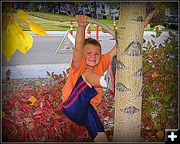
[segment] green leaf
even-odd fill
[[[150,35],[154,38],[155,38],[155,35]]]
[[[148,93],[147,95],[146,93],[145,98],[149,98]]]
[[[159,44],[159,50],[162,50],[164,47],[163,48],[162,44]]]
[[[155,45],[155,41],[151,40],[151,42],[154,46]]]
[[[150,42],[148,40],[147,47],[150,48],[152,46]]]
[[[148,113],[146,113],[146,116],[149,118],[151,118],[151,115]]]
[[[166,96],[162,99],[166,102],[168,102],[170,97],[168,96]]]
[[[143,43],[147,42],[145,41],[147,40],[143,39]]]
[[[163,105],[162,103],[163,108],[165,108],[170,107],[168,105],[164,103]]]
[[[155,127],[159,132],[161,129],[161,125],[160,124],[156,124]]]
[[[155,122],[159,121],[159,117],[157,115],[154,119],[154,121],[157,121]]]
[[[159,28],[157,27],[156,26],[155,32],[158,33],[159,32]]]
[[[174,37],[174,34],[170,31],[169,30],[169,35],[170,37]]]
[[[161,37],[159,36],[163,33],[160,31],[156,33],[156,38]]]
[[[38,88],[36,88],[37,93],[38,92],[42,92],[42,89]]]

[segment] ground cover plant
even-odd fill
[[[10,80],[11,72],[9,69],[6,73],[6,80],[3,80],[2,103],[2,110],[1,115],[2,119],[3,141],[14,142],[87,142],[92,140],[89,136],[87,131],[84,127],[80,127],[68,119],[61,111],[61,103],[62,89],[67,79],[69,69],[61,74],[56,74],[47,72],[49,79],[44,79],[40,78],[35,80],[31,79],[17,80]],[[169,37],[164,42],[164,44],[156,45],[154,40],[159,38],[162,32],[156,29],[156,34],[151,36],[155,39],[144,45],[143,56],[144,83],[143,92],[142,130],[142,141],[151,141],[155,142],[160,141],[164,141],[164,130],[168,128],[169,129],[177,128],[177,114],[178,76],[178,47],[176,37],[172,32],[169,32]],[[114,114],[114,92],[106,89],[103,92],[103,100],[99,108],[98,113],[100,116],[104,125],[106,132],[110,141],[112,141],[113,134]]]
[[[47,80],[43,79],[16,81],[10,80],[10,69],[6,73],[6,81],[4,82],[3,99],[3,109],[2,113],[3,123],[3,141],[37,142],[50,141],[48,142],[59,141],[63,142],[74,141],[93,141],[89,136],[87,131],[84,127],[80,127],[70,120],[62,113],[61,108],[61,91],[66,81],[67,77],[67,72],[57,75],[57,74],[46,72],[51,78]],[[113,123],[113,103],[113,95],[109,90],[104,93],[105,98],[100,106],[98,113],[103,119],[104,117],[105,128],[110,139],[112,138],[112,127],[109,125]],[[107,109],[111,109],[110,113]],[[110,124],[107,122],[110,121]]]

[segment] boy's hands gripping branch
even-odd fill
[[[90,18],[84,15],[77,15],[76,18],[78,22],[78,27],[86,27],[88,24],[87,20]]]

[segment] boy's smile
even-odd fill
[[[87,66],[93,67],[99,64],[101,56],[101,48],[99,46],[91,44],[88,44],[84,46],[84,56]]]

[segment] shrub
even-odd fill
[[[143,121],[142,134],[144,140],[153,141],[164,141],[164,133],[165,129],[173,129],[177,128],[177,107],[178,85],[178,45],[176,40],[176,36],[169,30],[169,36],[164,42],[164,43],[157,46],[154,40],[152,40],[144,47],[146,51],[143,51],[144,59],[143,58],[144,70],[144,83],[143,106],[142,123]],[[151,35],[155,40],[160,36],[162,32],[156,29],[156,35]]]

